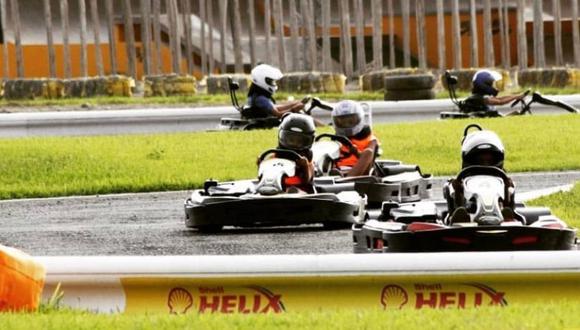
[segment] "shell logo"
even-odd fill
[[[179,287],[171,289],[168,296],[168,301],[167,303],[170,310],[170,313],[175,314],[183,314],[187,312],[187,310],[193,306],[193,298],[191,294],[188,290]]]
[[[392,284],[384,287],[381,294],[381,303],[384,309],[401,309],[408,301],[408,293],[402,287],[397,285]]]

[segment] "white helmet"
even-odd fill
[[[475,165],[490,166],[494,166],[503,169],[505,150],[503,143],[497,134],[488,130],[479,130],[465,135],[463,140],[461,149],[462,157],[462,168]]]
[[[277,68],[274,67],[267,64],[260,64],[253,68],[251,72],[252,82],[258,86],[272,94],[274,94],[278,87],[276,81],[280,80],[283,76],[282,72]]]
[[[345,100],[336,104],[333,109],[331,115],[336,134],[346,136],[352,136],[356,135],[362,131],[364,127],[364,111],[361,105],[357,102],[349,100]]]

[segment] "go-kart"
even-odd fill
[[[456,105],[459,110],[457,111],[446,111],[440,113],[440,119],[447,119],[481,118],[498,117],[504,117],[505,115],[494,109],[493,110],[489,109],[480,102],[470,102],[473,100],[469,98],[462,100],[458,100],[456,93],[457,77],[453,76],[446,70],[445,76],[451,101]],[[515,115],[532,114],[531,109],[532,104],[536,103],[551,106],[557,107],[572,113],[577,113],[580,111],[566,102],[550,100],[537,92],[532,93],[532,98],[527,102],[523,99],[530,94],[530,90],[527,90],[524,94],[524,98],[515,100],[509,107],[514,108],[519,104],[521,105],[520,109],[509,113],[508,115]]]
[[[228,85],[230,93],[230,98],[233,106],[240,114],[240,118],[228,118],[230,117],[221,118],[219,128],[221,130],[241,130],[264,129],[269,129],[278,127],[280,123],[280,119],[274,116],[259,118],[252,115],[252,108],[247,105],[241,106],[237,98],[236,92],[239,88],[239,83],[231,78],[228,78]],[[305,105],[304,113],[310,116],[313,109],[318,108],[329,111],[332,111],[332,106],[315,97],[308,96],[302,99],[302,101]]]
[[[312,147],[313,159],[315,166],[315,185],[318,191],[331,192],[336,192],[354,190],[363,195],[367,195],[368,207],[379,207],[383,201],[392,200],[399,202],[411,202],[430,197],[432,188],[432,176],[421,172],[419,166],[404,164],[397,160],[375,160],[369,175],[350,177],[342,177],[346,173],[341,173],[337,168],[336,164],[340,156],[340,149],[344,146],[350,149],[355,148],[351,141],[347,137],[330,134],[321,134],[315,138],[315,142]]]
[[[448,191],[444,190],[446,201],[424,202],[401,204],[394,202],[383,202],[380,218],[353,225],[354,253],[404,252],[478,251],[545,250],[571,250],[577,248],[576,230],[568,227],[564,222],[552,214],[548,208],[540,207],[526,207],[523,202],[515,202],[507,207],[503,203],[514,197],[511,190],[507,175],[496,167],[470,166],[461,171],[455,179],[462,183],[465,205],[461,210],[453,209],[453,202]]]
[[[366,215],[365,209],[366,199],[354,191],[344,191],[336,194],[313,191],[309,193],[304,192],[288,193],[284,186],[284,178],[295,176],[296,162],[300,157],[297,153],[289,150],[271,149],[264,152],[259,158],[259,176],[257,180],[245,180],[230,182],[219,182],[211,180],[206,181],[203,189],[193,191],[190,197],[186,199],[184,205],[186,218],[185,223],[187,227],[197,229],[203,232],[215,232],[221,230],[223,226],[253,227],[258,226],[279,226],[320,223],[329,228],[349,227],[353,223],[361,221]],[[275,158],[266,158],[275,154]]]

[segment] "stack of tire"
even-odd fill
[[[414,100],[435,99],[435,93],[434,88],[437,80],[433,74],[417,74],[415,75],[405,75],[389,76],[385,77],[385,89],[384,100],[389,101]]]

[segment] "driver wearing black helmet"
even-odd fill
[[[495,106],[504,105],[523,98],[526,94],[521,94],[502,96],[498,96],[499,92],[495,85],[496,82],[502,80],[502,75],[496,71],[484,69],[477,71],[473,77],[472,84],[472,95],[465,99],[465,105],[472,111],[495,111]],[[514,111],[507,114],[508,115],[516,115],[521,114],[520,111]]]
[[[302,114],[289,113],[283,116],[278,133],[278,149],[295,151],[300,157],[296,162],[296,172],[295,176],[284,178],[284,185],[287,192],[314,192],[312,181],[314,177],[314,166],[312,162],[312,154],[311,147],[314,141],[315,135],[315,125],[312,117]]]

